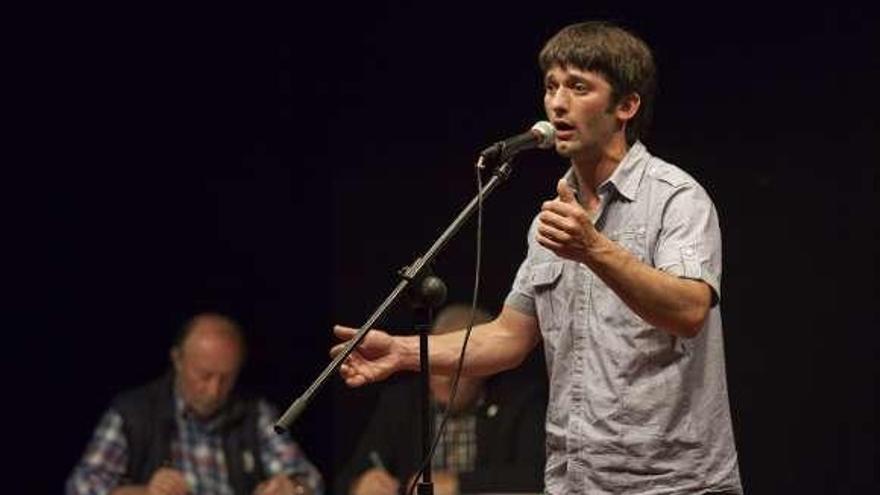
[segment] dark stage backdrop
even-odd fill
[[[860,7],[785,8],[734,3],[695,8],[576,3],[516,7],[512,4],[366,2],[355,6],[330,5],[281,9],[113,7],[23,13],[8,66],[13,123],[3,193],[6,303],[12,314],[4,371],[7,428],[13,432],[13,485],[18,493],[57,493],[112,395],[164,371],[171,337],[183,318],[203,308],[227,312],[240,319],[251,333],[252,354],[242,380],[285,408],[326,365],[333,321],[360,325],[396,282],[394,272],[426,248],[475,191],[471,166],[477,150],[541,120],[541,76],[534,61],[543,41],[563,25],[583,19],[606,18],[631,26],[654,47],[661,75],[650,149],[696,176],[714,197],[723,224],[725,260],[723,309],[731,400],[744,483],[749,493],[869,493],[878,489],[878,368],[876,170],[877,10]],[[550,152],[521,154],[514,176],[485,205],[481,303],[497,312],[525,250],[524,230],[566,166]],[[335,378],[296,425],[293,431],[329,480],[346,460],[380,387],[348,390]],[[474,230],[471,222],[435,264],[455,300],[468,300],[473,282]],[[399,307],[382,324],[404,330],[411,317]]]

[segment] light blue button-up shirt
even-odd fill
[[[641,143],[634,144],[609,179],[598,188],[600,208],[594,224],[598,230],[646,264],[679,277],[702,280],[713,289],[713,305],[700,333],[693,339],[676,337],[643,321],[586,265],[559,257],[535,242],[536,219],[529,230],[527,257],[520,267],[505,305],[537,317],[543,338],[550,381],[550,392],[546,423],[547,439],[546,489],[549,494],[698,494],[708,491],[742,492],[728,404],[720,311],[721,239],[716,209],[705,190],[684,171],[651,155]],[[574,191],[579,190],[572,169],[566,176]]]

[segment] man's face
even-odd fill
[[[242,362],[242,350],[239,342],[227,334],[215,332],[211,329],[195,328],[179,348],[172,351],[172,358],[175,366],[177,388],[188,408],[200,418],[208,418],[217,412],[226,401],[236,381]],[[198,325],[212,325],[210,321]]]
[[[546,114],[556,129],[556,150],[562,156],[572,158],[578,155],[594,153],[610,140],[614,133],[622,129],[622,123],[615,114],[615,109],[611,104],[612,87],[601,74],[590,71],[583,71],[571,66],[563,67],[555,64],[545,75],[545,87],[544,102]]]

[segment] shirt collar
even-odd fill
[[[220,428],[223,423],[226,413],[223,408],[218,413],[207,419],[202,419],[195,415],[187,406],[176,387],[174,395],[175,416],[183,421],[197,424],[209,431],[214,431]]]
[[[474,415],[486,404],[485,393],[485,389],[480,394],[475,402],[469,407],[455,413],[450,413],[450,418],[463,417]],[[441,404],[435,400],[431,400],[431,406],[436,414],[442,414],[446,412],[446,408]]]
[[[627,152],[610,177],[599,186],[600,190],[611,185],[624,197],[630,201],[634,200],[644,173],[646,164],[651,155],[640,141],[637,141]],[[579,185],[573,167],[566,173],[565,178],[569,185],[575,193],[580,203]]]

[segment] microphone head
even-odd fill
[[[531,131],[540,138],[536,147],[543,149],[547,149],[553,147],[555,142],[555,128],[549,121],[539,121],[532,126]]]

